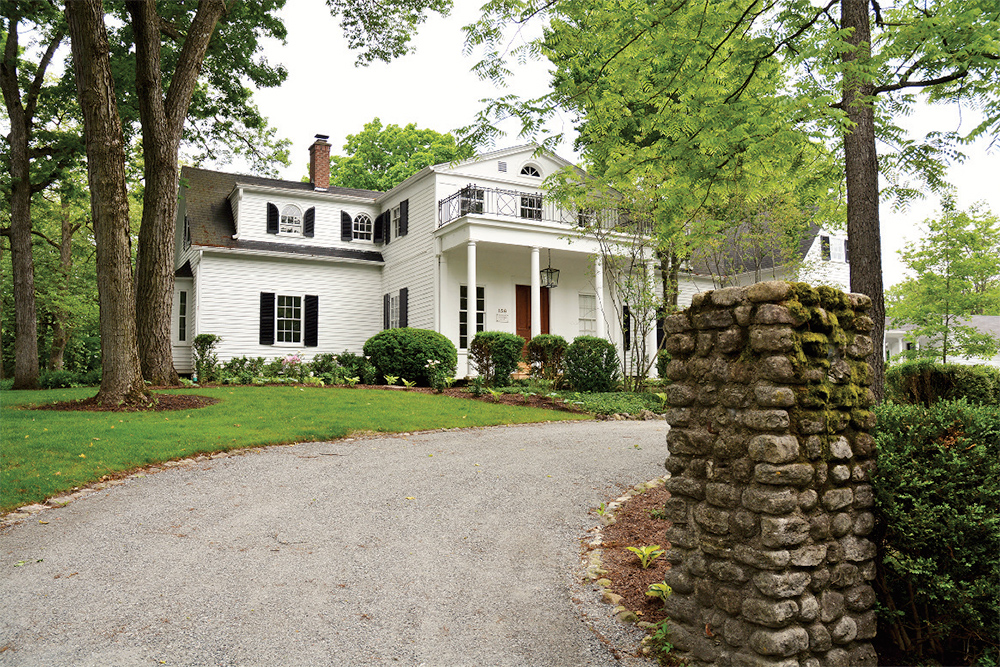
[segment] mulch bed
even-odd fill
[[[159,393],[152,395],[150,402],[136,403],[128,403],[121,405],[108,406],[98,403],[96,396],[90,398],[36,406],[31,409],[40,410],[71,411],[118,412],[175,411],[196,409],[217,403],[219,399],[193,395],[169,394]]]

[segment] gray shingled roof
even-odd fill
[[[780,256],[782,254],[775,248],[765,249],[761,258],[752,258],[749,248],[737,241],[744,229],[737,228],[729,231],[722,251],[715,256],[693,255],[691,263],[694,274],[730,276],[757,270],[770,270],[776,266],[787,264],[789,258]],[[806,256],[820,230],[818,225],[812,222],[799,239],[797,254],[793,259],[800,261]]]
[[[186,212],[192,245],[237,249],[279,252],[306,256],[337,257],[382,262],[383,258],[380,252],[345,248],[316,247],[260,241],[234,240],[235,226],[228,197],[237,184],[261,186],[296,191],[306,191],[321,196],[326,196],[335,201],[344,196],[375,200],[382,193],[368,190],[332,187],[325,192],[317,192],[311,183],[273,179],[215,171],[186,166],[181,169],[181,182],[187,206]]]

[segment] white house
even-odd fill
[[[917,328],[913,325],[899,325],[890,318],[886,318],[884,357],[887,361],[893,362],[905,360],[904,352],[911,350],[929,348],[940,349],[940,341],[932,341],[925,337],[914,338],[912,331]],[[994,338],[1000,339],[1000,316],[982,315],[973,315],[959,321],[960,325],[972,327],[981,333],[991,334]],[[1000,367],[1000,353],[992,357],[962,356],[951,353],[948,358],[949,363],[953,363],[971,365],[982,364]]]
[[[542,181],[554,172],[573,165],[553,154],[535,155],[536,146],[522,146],[484,154],[457,164],[426,167],[386,193],[329,186],[329,143],[321,134],[310,148],[310,183],[270,179],[183,167],[179,194],[173,328],[173,357],[178,373],[190,373],[193,367],[191,340],[201,332],[222,336],[217,352],[221,361],[241,356],[272,358],[300,350],[308,357],[321,352],[360,351],[366,339],[385,328],[410,326],[442,332],[459,350],[458,376],[468,375],[467,346],[477,331],[500,330],[529,338],[540,333],[556,333],[570,340],[582,334],[606,337],[621,347],[624,343],[603,268],[597,241],[579,235],[577,212],[560,208],[543,197]],[[814,228],[801,250],[844,266],[843,241]],[[682,277],[682,301],[689,302],[692,292],[713,288],[712,277],[692,272]],[[558,270],[558,285],[548,287],[550,268]],[[650,332],[649,349],[654,349],[656,332]],[[769,273],[758,280],[785,277]]]

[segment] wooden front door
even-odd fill
[[[531,285],[516,285],[516,334],[527,341],[531,340]],[[549,334],[549,288],[541,288],[540,293],[541,309],[541,333]]]

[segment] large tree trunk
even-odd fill
[[[70,288],[70,279],[72,271],[72,238],[79,227],[73,225],[69,213],[69,206],[66,197],[61,195],[61,229],[59,249],[60,253],[59,274],[59,290],[61,295],[66,295]],[[48,366],[49,370],[62,370],[64,366],[64,354],[69,341],[72,330],[69,311],[61,305],[56,305],[53,310],[52,339]]]
[[[129,244],[129,213],[126,188],[124,136],[118,111],[102,2],[98,0],[71,0],[66,6],[79,99],[84,121],[92,215],[95,235],[102,360],[102,382],[97,397],[99,403],[110,406],[145,401],[147,392],[141,376],[135,322],[135,295],[132,277]]]
[[[39,368],[38,363],[37,325],[31,233],[31,191],[29,145],[31,120],[22,104],[17,73],[18,44],[17,25],[19,17],[12,15],[7,17],[7,39],[0,69],[0,84],[11,127],[9,138],[10,154],[11,195],[10,209],[11,217],[10,234],[15,306],[15,356],[14,389],[34,389],[38,387]]]
[[[874,327],[872,333],[874,350],[869,360],[873,373],[872,389],[878,403],[884,399],[884,360],[883,356],[885,316],[882,269],[879,212],[878,172],[873,109],[874,84],[867,76],[858,72],[866,66],[862,64],[857,67],[848,67],[843,80],[843,107],[851,123],[851,127],[844,140],[847,190],[847,221],[850,258],[851,290],[871,296]],[[857,61],[862,63],[870,58],[870,22],[867,0],[842,0],[842,28],[854,30],[847,40],[858,48],[843,55],[846,64]]]
[[[223,0],[202,0],[185,40],[165,99],[163,95],[160,62],[160,20],[154,3],[141,0],[131,0],[128,4],[136,45],[136,83],[143,137],[145,188],[137,258],[137,304],[136,319],[141,343],[140,350],[143,376],[154,384],[176,384],[179,378],[173,366],[170,329],[174,282],[174,253],[178,180],[177,158],[183,127],[200,68],[216,25],[225,10]]]

